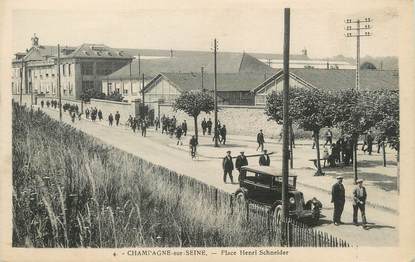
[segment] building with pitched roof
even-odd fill
[[[191,56],[187,54],[193,54],[191,52],[180,55],[166,58],[150,59],[140,59],[136,59],[127,65],[115,72],[105,77],[102,84],[103,88],[102,92],[108,94],[108,93],[117,92],[123,95],[127,100],[139,98],[141,96],[141,92],[143,85],[143,73],[144,75],[144,87],[155,77],[162,73],[176,73],[178,74],[193,73],[198,76],[203,66],[204,73],[208,74],[213,73],[214,64],[213,57],[211,53],[196,53]],[[262,80],[267,76],[274,74],[276,70],[269,67],[252,56],[246,53],[219,53],[217,59],[217,70],[218,74],[234,74],[242,76],[242,74],[250,74],[261,75]]]
[[[290,88],[314,88],[331,91],[350,89],[355,88],[356,79],[355,70],[347,69],[300,69],[294,68],[290,70]],[[387,90],[399,90],[399,74],[397,70],[360,70],[360,90],[364,91]],[[250,91],[255,95],[255,105],[260,106],[265,105],[267,95],[275,91],[281,91],[283,87],[283,71],[281,70],[264,81]]]
[[[60,52],[60,69],[62,97],[67,98],[78,99],[83,92],[96,93],[100,93],[102,89],[102,77],[111,73],[131,62],[133,58],[128,54],[121,50],[114,49],[104,45],[98,44],[82,44],[80,47],[74,47],[62,46]],[[13,73],[12,76],[12,94],[22,94],[43,94],[53,96],[58,95],[57,82],[57,59],[58,53],[57,46],[47,46],[39,45],[39,38],[35,35],[32,39],[32,47],[24,53],[20,52],[16,54],[15,58],[12,62]]]

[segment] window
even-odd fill
[[[91,62],[85,62],[81,64],[81,73],[84,75],[93,75],[93,63]]]
[[[255,96],[255,104],[258,105],[265,105],[265,95],[259,95],[259,94]]]
[[[68,76],[71,76],[71,64],[68,64]]]
[[[49,74],[47,72],[45,76],[47,79],[49,76]]]
[[[66,76],[66,70],[65,69],[66,65],[64,63],[62,66],[62,72],[63,76]]]
[[[104,62],[97,62],[96,65],[96,71],[97,75],[107,75],[113,72],[112,65],[112,63]]]

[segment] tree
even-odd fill
[[[214,99],[209,93],[200,91],[190,91],[181,93],[179,97],[177,98],[173,104],[173,109],[176,113],[179,110],[183,111],[190,116],[194,118],[195,132],[196,139],[198,139],[198,129],[197,118],[201,112],[209,113],[214,110]]]
[[[360,135],[361,135],[371,129],[375,123],[375,114],[374,110],[375,102],[373,98],[373,94],[370,92],[360,92],[353,89],[348,89],[346,90],[339,91],[333,96],[333,101],[336,106],[334,115],[333,124],[341,130],[343,134],[347,134],[351,135],[353,146],[353,165],[355,182],[358,179],[357,174],[357,145]]]
[[[313,132],[313,136],[315,140],[317,157],[317,170],[316,175],[323,175],[321,168],[320,160],[319,137],[321,129],[325,127],[331,127],[334,119],[334,110],[335,106],[332,102],[332,98],[331,93],[323,92],[317,89],[301,88],[294,88],[290,90],[290,104],[289,115],[291,120],[298,125],[298,127],[304,130]],[[282,124],[282,94],[278,92],[274,92],[267,97],[266,114],[278,124]]]
[[[373,63],[369,62],[365,62],[361,64],[360,69],[363,70],[375,70],[377,69],[375,65]]]

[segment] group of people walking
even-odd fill
[[[223,158],[222,162],[223,172],[223,180],[226,184],[228,175],[232,184],[234,183],[232,173],[234,169],[238,170],[238,181],[240,181],[244,176],[244,172],[242,171],[242,167],[248,165],[248,160],[243,150],[239,153],[241,154],[237,156],[235,162],[235,166],[233,162],[233,158],[231,155],[231,151],[227,151],[226,156]],[[266,149],[264,149],[262,155],[260,156],[258,161],[259,165],[264,166],[269,166],[270,164],[270,158],[268,153]]]
[[[358,211],[360,210],[362,218],[362,224],[363,228],[367,229],[367,224],[365,211],[365,207],[367,196],[366,188],[363,185],[363,180],[361,179],[356,180],[357,185],[353,191],[353,224],[358,226]],[[345,189],[343,183],[343,177],[338,175],[337,182],[332,187],[332,196],[331,201],[334,205],[333,218],[333,223],[337,226],[341,224],[345,224],[341,221],[341,216],[343,212],[345,203]]]

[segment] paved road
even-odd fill
[[[197,160],[192,161],[187,150],[187,141],[184,141],[184,146],[175,146],[173,141],[166,136],[150,130],[147,133],[147,137],[142,137],[140,133],[133,133],[130,129],[123,127],[110,127],[104,122],[93,122],[83,119],[72,124],[67,113],[64,113],[64,121],[71,124],[78,129],[99,139],[104,143],[109,144],[113,146],[156,164],[167,167],[172,170],[190,176],[221,189],[232,194],[237,189],[238,185],[234,184],[224,184],[222,180],[221,160],[208,157],[201,157]],[[330,201],[330,196],[327,191],[312,187],[303,184],[298,184],[298,189],[303,192],[306,200],[315,196],[323,202],[322,218],[319,224],[316,228],[345,240],[352,244],[362,246],[398,246],[398,217],[397,215],[378,208],[367,207],[367,216],[370,227],[370,230],[365,230],[361,227],[357,227],[351,224],[352,218],[352,206],[350,201],[347,202],[345,208],[342,219],[346,224],[337,227],[331,223],[331,219],[333,210]],[[246,148],[246,152],[250,152],[254,153],[255,143],[249,142],[233,141],[229,139],[230,147],[241,148]],[[310,175],[311,177],[314,171],[308,168],[301,168],[295,171],[299,178],[299,182],[301,183],[301,176]],[[282,158],[278,151],[277,145],[274,145],[276,153],[270,159],[274,163]],[[58,120],[58,112],[51,109],[43,109],[52,117]],[[243,146],[234,146],[240,144]],[[351,187],[348,191],[352,191]]]

